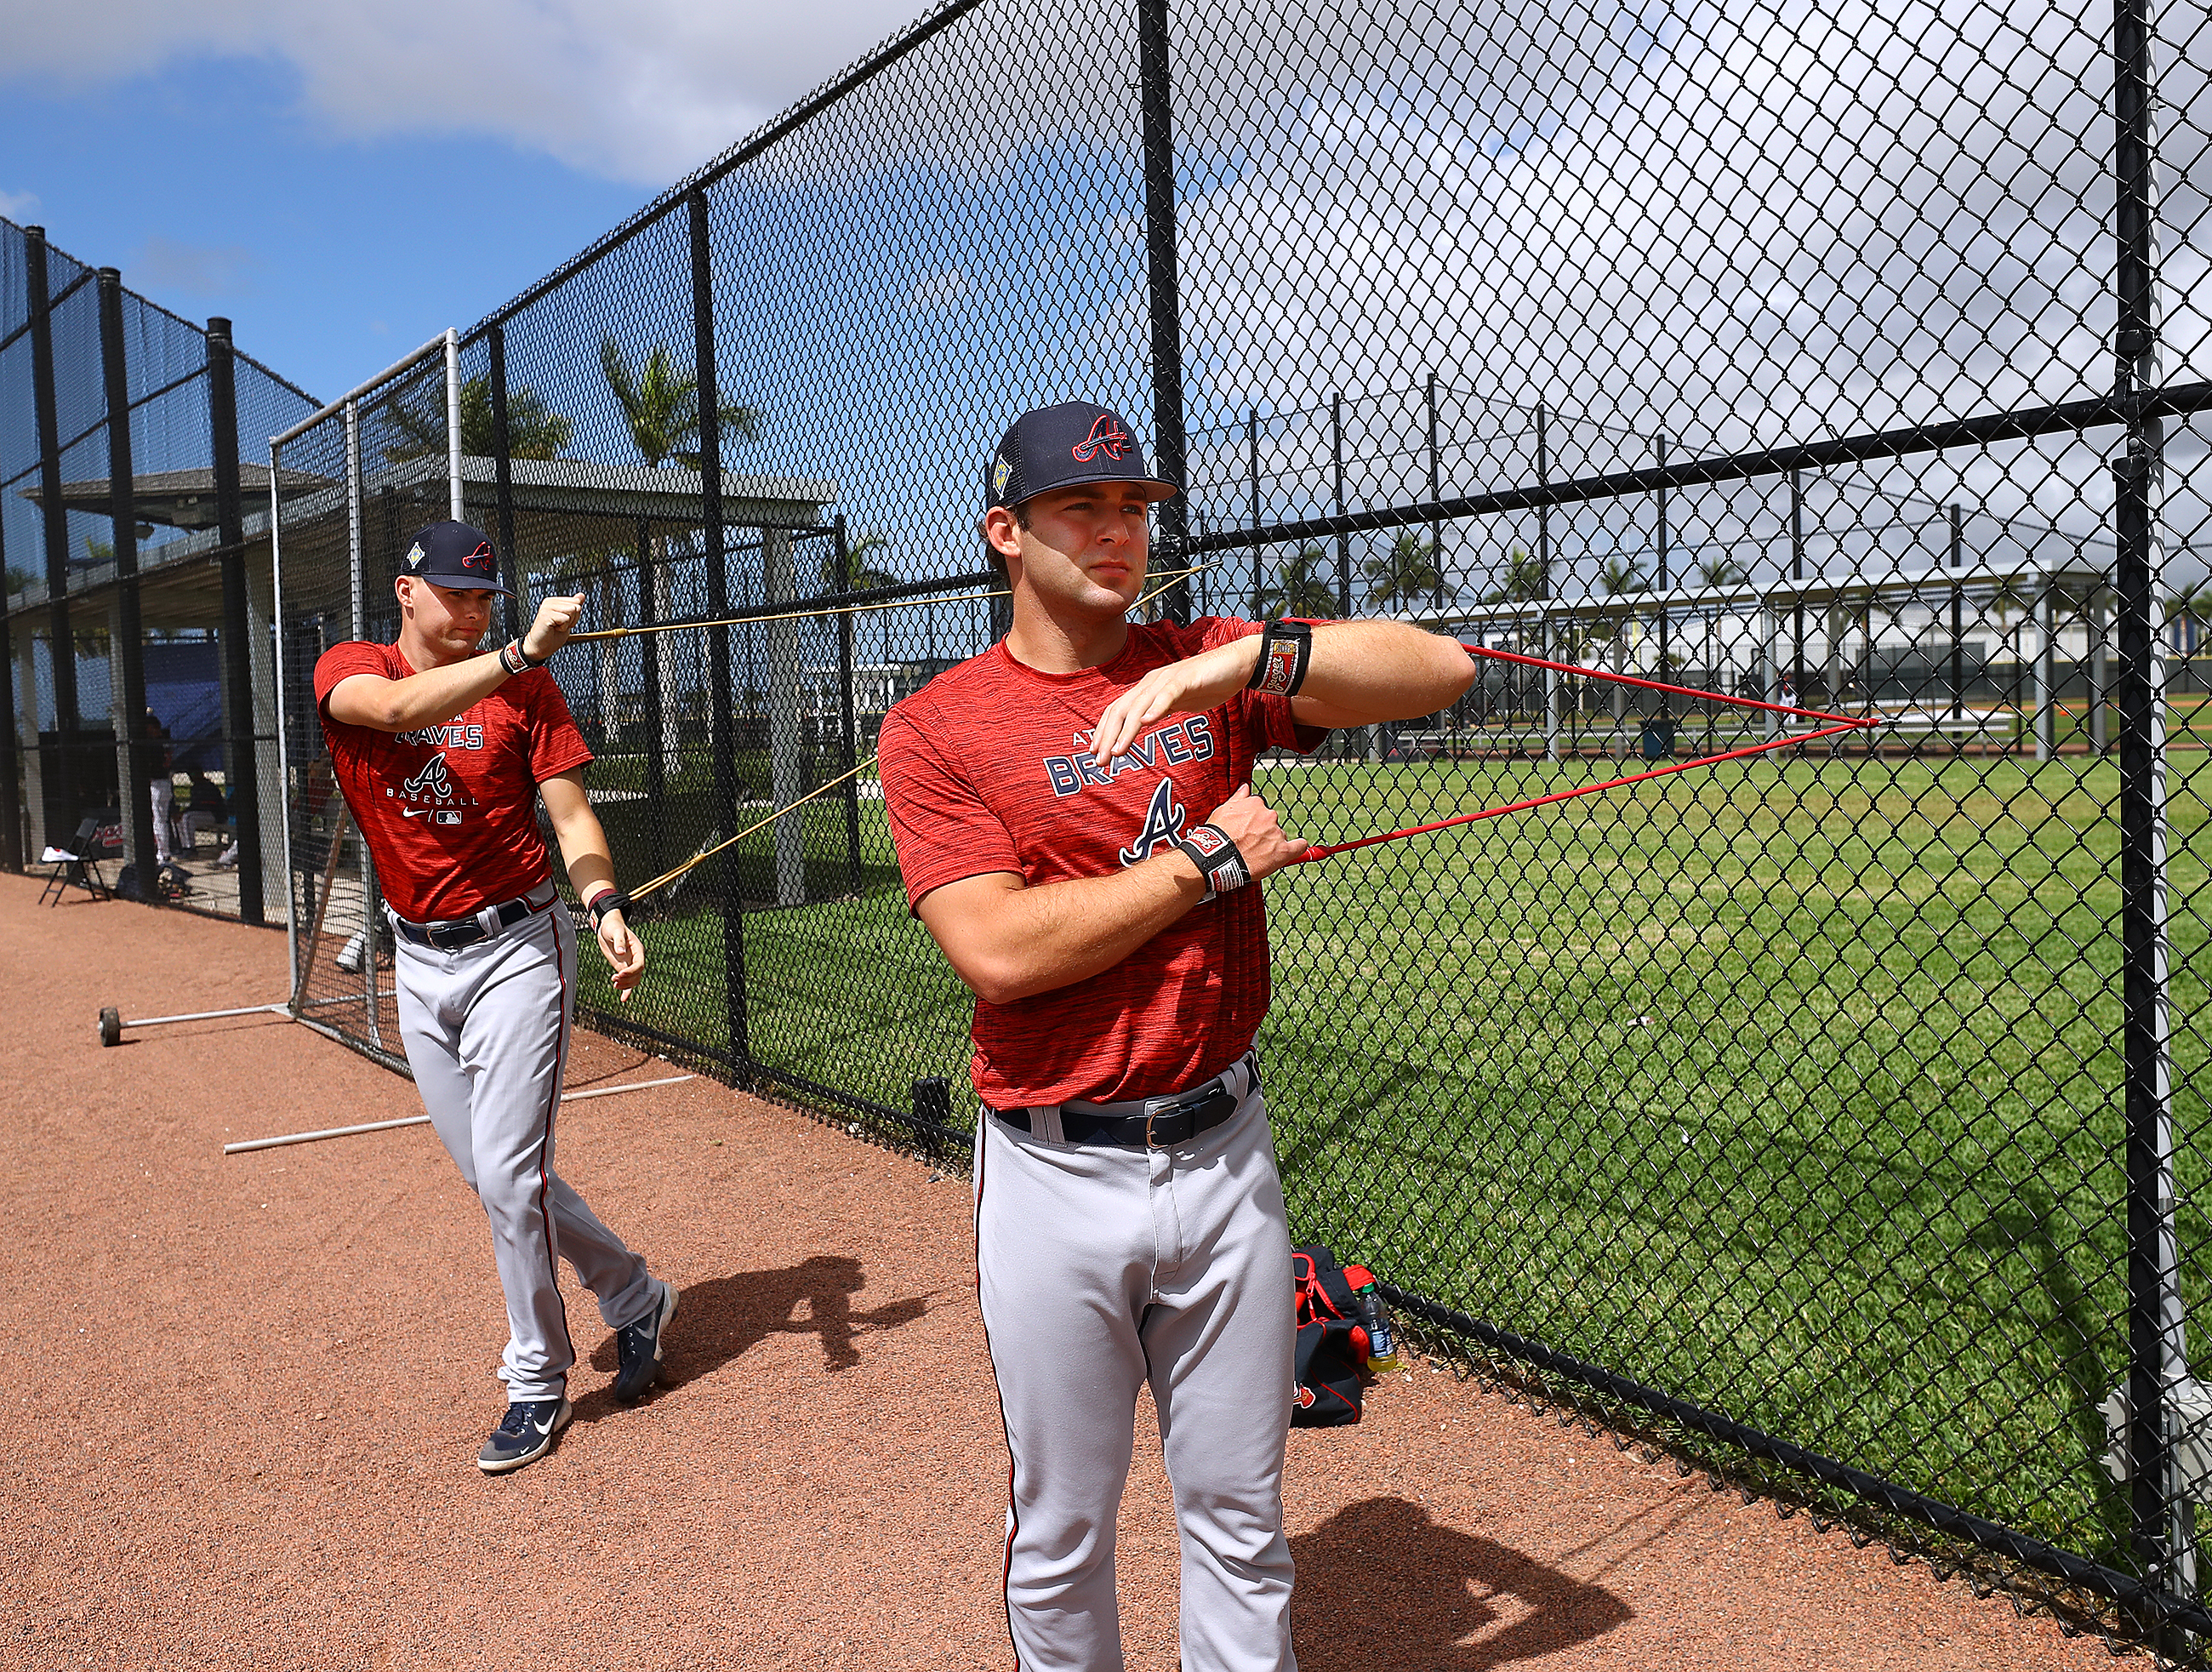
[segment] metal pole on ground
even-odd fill
[[[101,268],[98,275],[99,320],[106,411],[109,498],[117,584],[113,658],[120,676],[114,714],[125,825],[142,901],[157,906],[162,900],[156,870],[159,848],[150,786],[161,768],[146,735],[149,713],[144,674],[143,626],[137,566],[136,487],[131,441],[128,353],[124,328],[120,275],[115,268]]]
[[[849,611],[838,615],[841,746],[840,769],[849,774],[857,763],[856,719],[854,661],[854,620]],[[861,889],[862,873],[856,779],[848,776],[843,791],[847,829],[849,890],[857,894]],[[842,600],[851,591],[850,550],[846,518],[840,513],[833,521],[836,586],[834,591]]]
[[[285,922],[292,1001],[295,1006],[302,982],[298,929],[298,892],[292,881],[297,848],[291,836],[295,830],[295,793],[289,769],[287,678],[279,482],[282,440],[271,437],[269,455],[269,527],[271,552],[271,622],[276,643],[271,659],[280,791],[286,843],[284,870],[286,883]]]
[[[254,695],[252,685],[252,639],[244,530],[234,350],[229,319],[217,316],[207,321],[208,376],[211,448],[222,594],[222,644],[227,802],[235,836],[240,921],[252,925],[264,923],[265,910]]]
[[[1140,108],[1155,464],[1163,478],[1187,489],[1159,504],[1156,514],[1156,555],[1169,568],[1186,568],[1189,513],[1180,308],[1176,169],[1171,101],[1171,52],[1169,0],[1137,0]],[[1183,624],[1190,619],[1190,593],[1187,575],[1168,588],[1158,600],[1167,620]]]
[[[1950,636],[1952,715],[1954,721],[1964,720],[1965,678],[1963,656],[1963,588],[1957,575],[1963,564],[1963,512],[1960,505],[1949,506],[1949,566],[1954,573],[1954,583],[1950,590]]]
[[[688,198],[691,294],[698,401],[702,513],[711,612],[719,618],[730,611],[723,506],[720,423],[720,392],[716,355],[709,221],[705,192],[695,189]],[[732,854],[722,866],[723,969],[729,1063],[741,1085],[749,1084],[750,1041],[743,933],[743,908],[738,858]],[[733,831],[738,829],[728,628],[717,626],[708,633],[710,665],[708,679],[717,828]]]

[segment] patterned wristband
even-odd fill
[[[605,915],[617,910],[627,912],[633,903],[629,897],[617,889],[608,889],[593,897],[586,904],[595,931],[600,927]]]
[[[1301,622],[1270,620],[1262,626],[1261,653],[1247,688],[1267,694],[1287,697],[1296,695],[1304,681],[1312,655],[1312,632],[1310,625]]]
[[[1208,887],[1200,903],[1240,888],[1251,880],[1250,874],[1234,841],[1212,824],[1202,824],[1193,827],[1174,845],[1194,863]]]

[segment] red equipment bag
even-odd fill
[[[1291,1426],[1328,1426],[1357,1425],[1362,1417],[1362,1376],[1370,1355],[1370,1341],[1362,1310],[1344,1272],[1324,1245],[1297,1246],[1293,1251],[1297,1337],[1294,1401],[1291,1418]]]

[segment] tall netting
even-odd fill
[[[264,842],[265,808],[277,804],[265,514],[251,526],[241,501],[240,432],[249,452],[313,406],[307,395],[232,348],[225,320],[194,326],[47,245],[38,230],[0,222],[0,552],[6,568],[8,761],[0,763],[0,861],[39,866],[46,852],[84,849],[131,893],[257,923],[282,921],[264,902],[282,899],[282,848]]]

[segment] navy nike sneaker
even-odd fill
[[[618,1371],[611,1389],[615,1397],[625,1404],[635,1402],[659,1377],[662,1365],[662,1333],[677,1309],[677,1293],[672,1283],[662,1282],[660,1298],[642,1317],[617,1330]]]
[[[565,1396],[545,1400],[513,1402],[478,1455],[478,1468],[487,1474],[506,1473],[522,1467],[550,1451],[558,1433],[571,1420],[572,1408]]]

